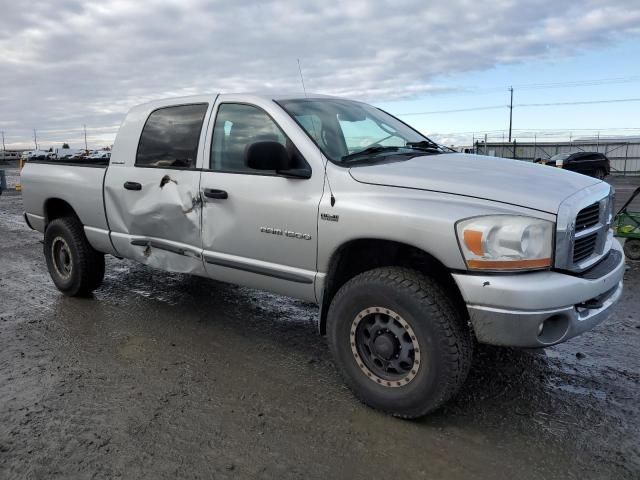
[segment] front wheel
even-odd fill
[[[438,408],[454,395],[464,383],[470,367],[472,350],[472,338],[463,318],[454,308],[448,295],[434,280],[410,269],[390,267],[367,271],[353,278],[340,289],[332,301],[328,314],[327,327],[329,345],[341,373],[357,397],[374,408],[405,418],[421,417]]]
[[[623,250],[627,258],[631,260],[640,260],[640,239],[627,239],[624,244]]]
[[[53,282],[60,291],[69,296],[79,296],[88,294],[100,286],[103,279],[105,268],[104,255],[92,248],[85,236],[82,225],[76,217],[65,217],[52,220],[47,226],[44,241],[44,253],[48,269]]]

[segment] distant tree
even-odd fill
[[[48,151],[49,152],[53,152],[53,148],[51,146]]]
[[[70,148],[68,143],[63,143],[62,148],[64,149],[68,149]]]

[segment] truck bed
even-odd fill
[[[78,160],[76,159],[54,160],[49,159],[45,160],[29,160],[26,164],[33,163],[42,164],[59,165],[63,165],[72,166],[106,168],[109,164],[109,158],[102,158],[100,159],[82,159]]]
[[[65,162],[49,160],[27,161],[21,173],[21,180],[24,206],[27,220],[33,229],[43,232],[48,209],[55,204],[58,209],[66,203],[75,211],[85,228],[85,232],[91,244],[100,251],[107,251],[111,250],[108,234],[109,230],[103,200],[103,188],[104,180],[107,170],[107,164],[103,161],[98,162],[74,161]]]

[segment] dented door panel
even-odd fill
[[[177,272],[203,274],[204,270],[200,256],[201,248],[201,202],[199,192],[200,171],[192,170],[129,167],[110,167],[105,184],[105,204],[112,234],[111,238],[115,248],[121,256],[131,258],[151,266]],[[134,182],[140,184],[140,190],[129,190],[124,187],[125,182]]]

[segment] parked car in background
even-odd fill
[[[572,171],[600,179],[603,179],[610,174],[610,160],[604,154],[597,152],[575,152],[571,153],[563,153],[552,156],[550,159],[536,159],[536,163],[544,164]]]
[[[20,152],[16,151],[0,151],[0,161],[11,161],[18,160],[20,157]]]
[[[28,161],[35,160],[47,160],[49,157],[49,152],[42,150],[35,150],[31,152],[30,152],[28,156]]]
[[[91,161],[104,159],[109,160],[111,156],[111,152],[109,151],[97,151],[99,152],[95,152],[85,158],[88,160],[92,160]]]

